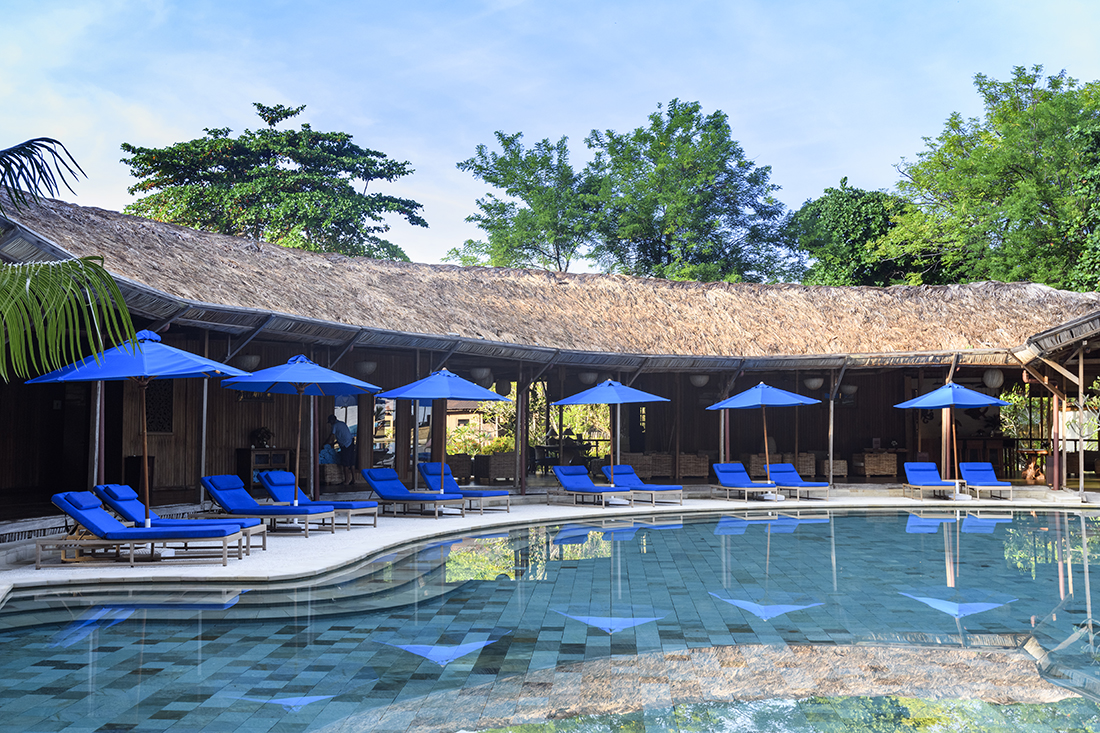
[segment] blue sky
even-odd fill
[[[119,145],[161,146],[201,136],[205,127],[255,128],[262,125],[250,103],[308,105],[298,120],[319,129],[349,132],[358,144],[410,162],[416,173],[395,184],[380,184],[374,189],[419,200],[431,228],[422,230],[395,220],[388,236],[418,262],[438,262],[447,250],[480,233],[464,220],[488,188],[454,166],[499,131],[522,132],[527,143],[568,135],[576,168],[589,159],[582,139],[594,128],[625,132],[642,125],[657,104],[674,98],[700,102],[705,113],[723,110],[748,157],[770,167],[782,201],[794,209],[846,176],[852,186],[891,189],[898,160],[915,156],[953,110],[974,117],[982,111],[971,81],[975,72],[1006,80],[1015,65],[1042,64],[1049,74],[1065,70],[1080,81],[1100,80],[1100,3],[1061,0],[1042,3],[1001,0],[902,2],[898,0],[732,0],[728,2],[425,1],[239,2],[232,0],[10,3],[4,10],[5,41],[0,46],[0,148],[42,134],[63,140],[88,174],[64,199],[119,211],[132,199]]]

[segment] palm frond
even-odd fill
[[[86,174],[61,142],[52,138],[38,137],[0,151],[0,191],[6,193],[15,211],[45,195],[53,197],[59,193],[62,185],[73,192],[66,174],[75,178]],[[3,198],[0,196],[0,214],[5,213]]]
[[[93,354],[114,343],[119,343],[133,336],[133,327],[120,290],[99,257],[54,262],[21,264],[0,267],[0,334],[7,346],[0,356],[0,379],[6,381],[13,375],[20,378],[58,368],[85,355],[90,347]]]

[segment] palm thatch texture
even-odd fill
[[[108,270],[158,293],[148,317],[161,318],[180,306],[162,302],[165,297],[241,310],[211,317],[246,331],[264,318],[255,311],[401,333],[435,334],[550,349],[607,354],[769,357],[792,355],[892,354],[931,351],[969,353],[1018,347],[1034,334],[1100,310],[1100,294],[1066,292],[1035,284],[987,282],[940,286],[847,287],[679,282],[621,276],[396,262],[293,250],[48,199],[20,213],[20,223],[76,256],[103,254]],[[198,307],[181,313],[177,322],[199,326],[208,316]]]

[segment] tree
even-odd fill
[[[366,187],[375,180],[392,181],[412,173],[408,163],[390,160],[383,153],[358,147],[347,133],[314,131],[308,123],[297,130],[276,131],[276,125],[299,114],[304,108],[253,104],[268,127],[231,138],[229,128],[205,129],[207,136],[161,148],[146,148],[123,143],[121,149],[130,155],[122,160],[139,180],[128,192],[147,195],[125,208],[128,213],[213,232],[246,237],[285,246],[360,256],[408,260],[402,249],[379,236],[390,229],[384,218],[389,214],[402,215],[410,224],[427,227],[418,202],[377,193],[366,194]],[[365,192],[357,192],[353,183],[362,180]]]
[[[994,280],[1029,280],[1057,287],[1073,286],[1073,271],[1085,248],[1088,232],[1079,226],[1082,212],[1093,205],[1078,189],[1088,160],[1070,131],[1096,122],[1100,106],[1100,86],[1095,82],[1082,86],[1063,73],[1043,79],[1041,66],[1015,67],[1011,81],[1000,82],[978,73],[974,83],[985,104],[984,118],[965,119],[956,112],[949,117],[942,133],[935,139],[925,138],[926,147],[915,162],[901,161],[899,192],[914,204],[882,242],[880,252],[887,258],[904,254],[937,260],[948,281]]]
[[[674,100],[649,116],[649,124],[626,134],[593,130],[585,142],[596,153],[588,171],[600,184],[592,198],[598,216],[597,239],[592,255],[604,270],[641,276],[699,280],[760,281],[787,278],[798,264],[780,249],[778,226],[784,207],[772,195],[779,188],[769,182],[770,167],[755,167],[732,136],[725,114],[719,111],[703,117],[699,104]]]
[[[784,226],[785,237],[791,248],[803,251],[813,260],[802,279],[803,283],[811,285],[846,286],[858,285],[883,286],[906,282],[918,272],[925,282],[934,282],[937,276],[932,270],[937,263],[903,255],[896,259],[884,258],[877,248],[877,242],[894,227],[894,218],[905,212],[909,205],[902,197],[882,191],[869,191],[849,186],[845,177],[838,188],[827,188],[819,198],[810,200],[788,218]]]
[[[5,347],[0,356],[0,378],[7,382],[12,375],[24,378],[34,373],[58,368],[84,355],[85,340],[100,350],[108,339],[119,343],[135,334],[120,290],[98,256],[73,260],[0,266],[0,331]],[[61,184],[72,191],[65,174],[75,177],[82,170],[64,146],[56,140],[42,136],[0,151],[0,215],[8,216],[5,200],[15,214],[44,196],[57,196]]]
[[[489,151],[485,145],[478,145],[475,156],[457,164],[458,168],[503,191],[504,197],[491,193],[476,201],[479,213],[467,217],[466,221],[477,224],[487,235],[487,241],[469,240],[460,248],[452,249],[445,258],[466,265],[486,265],[502,267],[526,267],[549,270],[566,271],[592,237],[592,216],[585,199],[585,180],[569,164],[568,138],[562,137],[556,144],[545,138],[528,150],[521,144],[522,132],[509,135],[499,131],[495,135],[502,152]]]

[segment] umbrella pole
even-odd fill
[[[770,457],[768,441],[768,436],[766,418],[766,407],[762,406],[761,408],[762,412],[764,439],[764,445],[766,474],[766,478],[770,483]]]
[[[148,452],[146,402],[146,392],[148,381],[147,377],[137,380],[139,386],[140,396],[141,427],[143,450],[142,473],[142,486],[145,509],[145,528],[151,528],[150,507],[150,493],[148,471]]]
[[[295,484],[294,495],[292,505],[297,507],[299,504],[298,498],[299,492],[299,476],[301,461],[302,419],[302,411],[304,399],[304,385],[295,385],[298,392],[299,398],[297,424],[296,453],[297,465],[294,472],[295,480]]]

